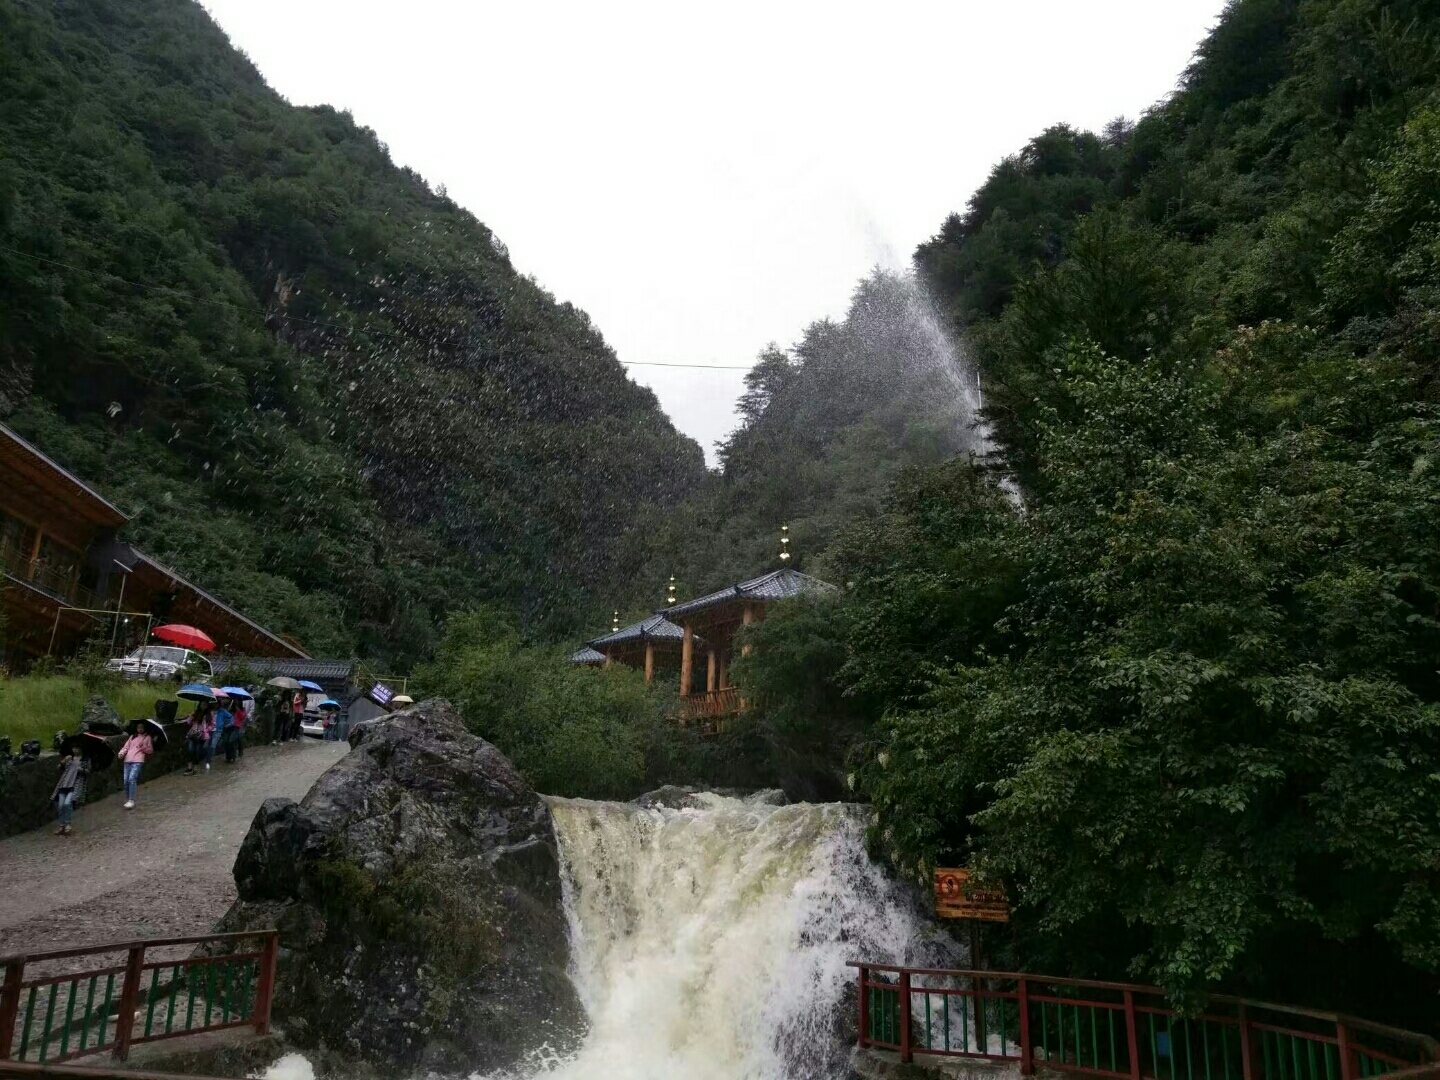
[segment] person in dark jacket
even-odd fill
[[[264,734],[269,734],[273,746],[281,739],[280,719],[277,715],[276,705],[273,694],[267,691],[262,691],[262,697],[259,707],[259,714],[262,725],[262,739]]]
[[[56,835],[69,835],[73,832],[71,824],[77,791],[81,786],[84,763],[77,747],[67,756],[61,758],[60,775],[52,795],[56,803],[59,826]]]
[[[207,750],[213,729],[213,721],[210,715],[210,703],[199,703],[188,720],[186,730],[186,741],[188,764],[184,774],[193,776],[196,772],[196,766],[205,763],[208,769]]]

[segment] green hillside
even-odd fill
[[[940,315],[912,277],[877,270],[856,285],[844,318],[811,323],[791,347],[768,346],[747,375],[736,428],[720,447],[720,465],[653,537],[656,565],[674,565],[683,598],[777,568],[781,524],[789,524],[796,567],[825,577],[838,571],[828,556],[846,528],[879,516],[887,493],[906,467],[940,462],[957,455],[985,455],[991,448],[976,426],[978,402],[974,376]],[[698,534],[712,539],[700,545],[685,540]]]
[[[989,416],[1020,500],[1007,499],[995,478],[955,464],[907,474],[882,519],[850,534],[837,558],[854,590],[830,623],[844,644],[835,680],[870,725],[851,765],[877,810],[876,846],[909,873],[970,862],[1005,883],[1017,905],[1005,963],[1157,980],[1181,997],[1216,983],[1270,998],[1362,1012],[1433,1030],[1440,975],[1440,489],[1435,376],[1440,359],[1440,5],[1430,0],[1233,0],[1171,99],[1098,135],[1054,127],[1009,158],[915,258],[984,373]]]
[[[632,541],[705,476],[700,449],[675,431],[649,391],[632,384],[587,316],[515,271],[503,246],[482,224],[391,159],[376,135],[329,108],[294,108],[280,98],[192,0],[0,0],[0,416],[135,515],[132,538],[256,617],[323,654],[361,653],[401,667],[432,651],[436,623],[448,608],[484,600],[502,602],[538,633],[564,633],[591,623],[640,575],[655,576]]]

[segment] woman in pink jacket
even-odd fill
[[[143,726],[137,723],[133,732],[123,745],[119,753],[119,758],[123,765],[123,775],[126,797],[124,808],[129,809],[135,807],[135,799],[139,776],[143,763],[154,751],[152,739]]]

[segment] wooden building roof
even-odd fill
[[[60,515],[77,514],[93,526],[117,528],[129,521],[126,515],[92,488],[80,480],[4,424],[0,422],[0,488],[23,497],[37,498],[42,505],[36,507],[37,511],[51,510]]]
[[[721,589],[692,600],[674,605],[664,613],[671,619],[683,618],[711,609],[748,602],[771,602],[800,595],[822,595],[838,591],[835,586],[790,568],[783,568],[762,576]]]
[[[130,587],[150,596],[169,595],[169,599],[166,621],[195,625],[215,639],[217,651],[257,656],[309,659],[309,654],[298,645],[267,630],[238,611],[139,550],[133,548],[136,558],[132,571]]]
[[[636,642],[652,642],[659,644],[679,646],[684,636],[683,628],[670,621],[662,614],[656,614],[614,632],[592,640],[587,644],[603,652],[607,647]]]

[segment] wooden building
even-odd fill
[[[4,425],[0,423],[0,603],[6,615],[5,658],[12,663],[47,654],[63,656],[97,634],[117,643],[143,638],[147,623],[184,622],[200,627],[216,641],[218,650],[269,656],[306,657],[302,647],[271,632],[117,536],[129,518],[105,498]]]
[[[644,620],[590,641],[570,657],[570,663],[597,666],[618,662],[645,671],[649,683],[658,668],[679,668],[682,722],[717,718],[740,711],[744,705],[728,679],[736,632],[743,626],[762,620],[770,604],[801,595],[821,595],[837,591],[834,586],[787,567],[667,608]],[[704,657],[704,690],[698,689],[697,663]]]
[[[742,627],[763,619],[770,604],[801,595],[821,595],[836,592],[835,586],[787,567],[673,606],[665,614],[681,627],[680,689],[682,721],[721,716],[740,711],[743,705],[729,679],[735,633]],[[697,653],[704,655],[704,690],[695,689],[699,679],[696,670]]]
[[[111,556],[117,530],[129,520],[118,508],[5,426],[0,424],[0,571],[6,617],[6,651],[32,655],[45,653],[53,640],[68,647],[106,627],[113,621],[93,612],[115,607],[116,569]]]
[[[667,619],[664,614],[657,613],[643,620],[588,642],[586,648],[570,658],[573,663],[607,664],[617,662],[645,671],[646,683],[652,682],[657,668],[678,667],[681,662],[684,634],[682,628]],[[591,657],[591,653],[598,654],[598,661]]]

